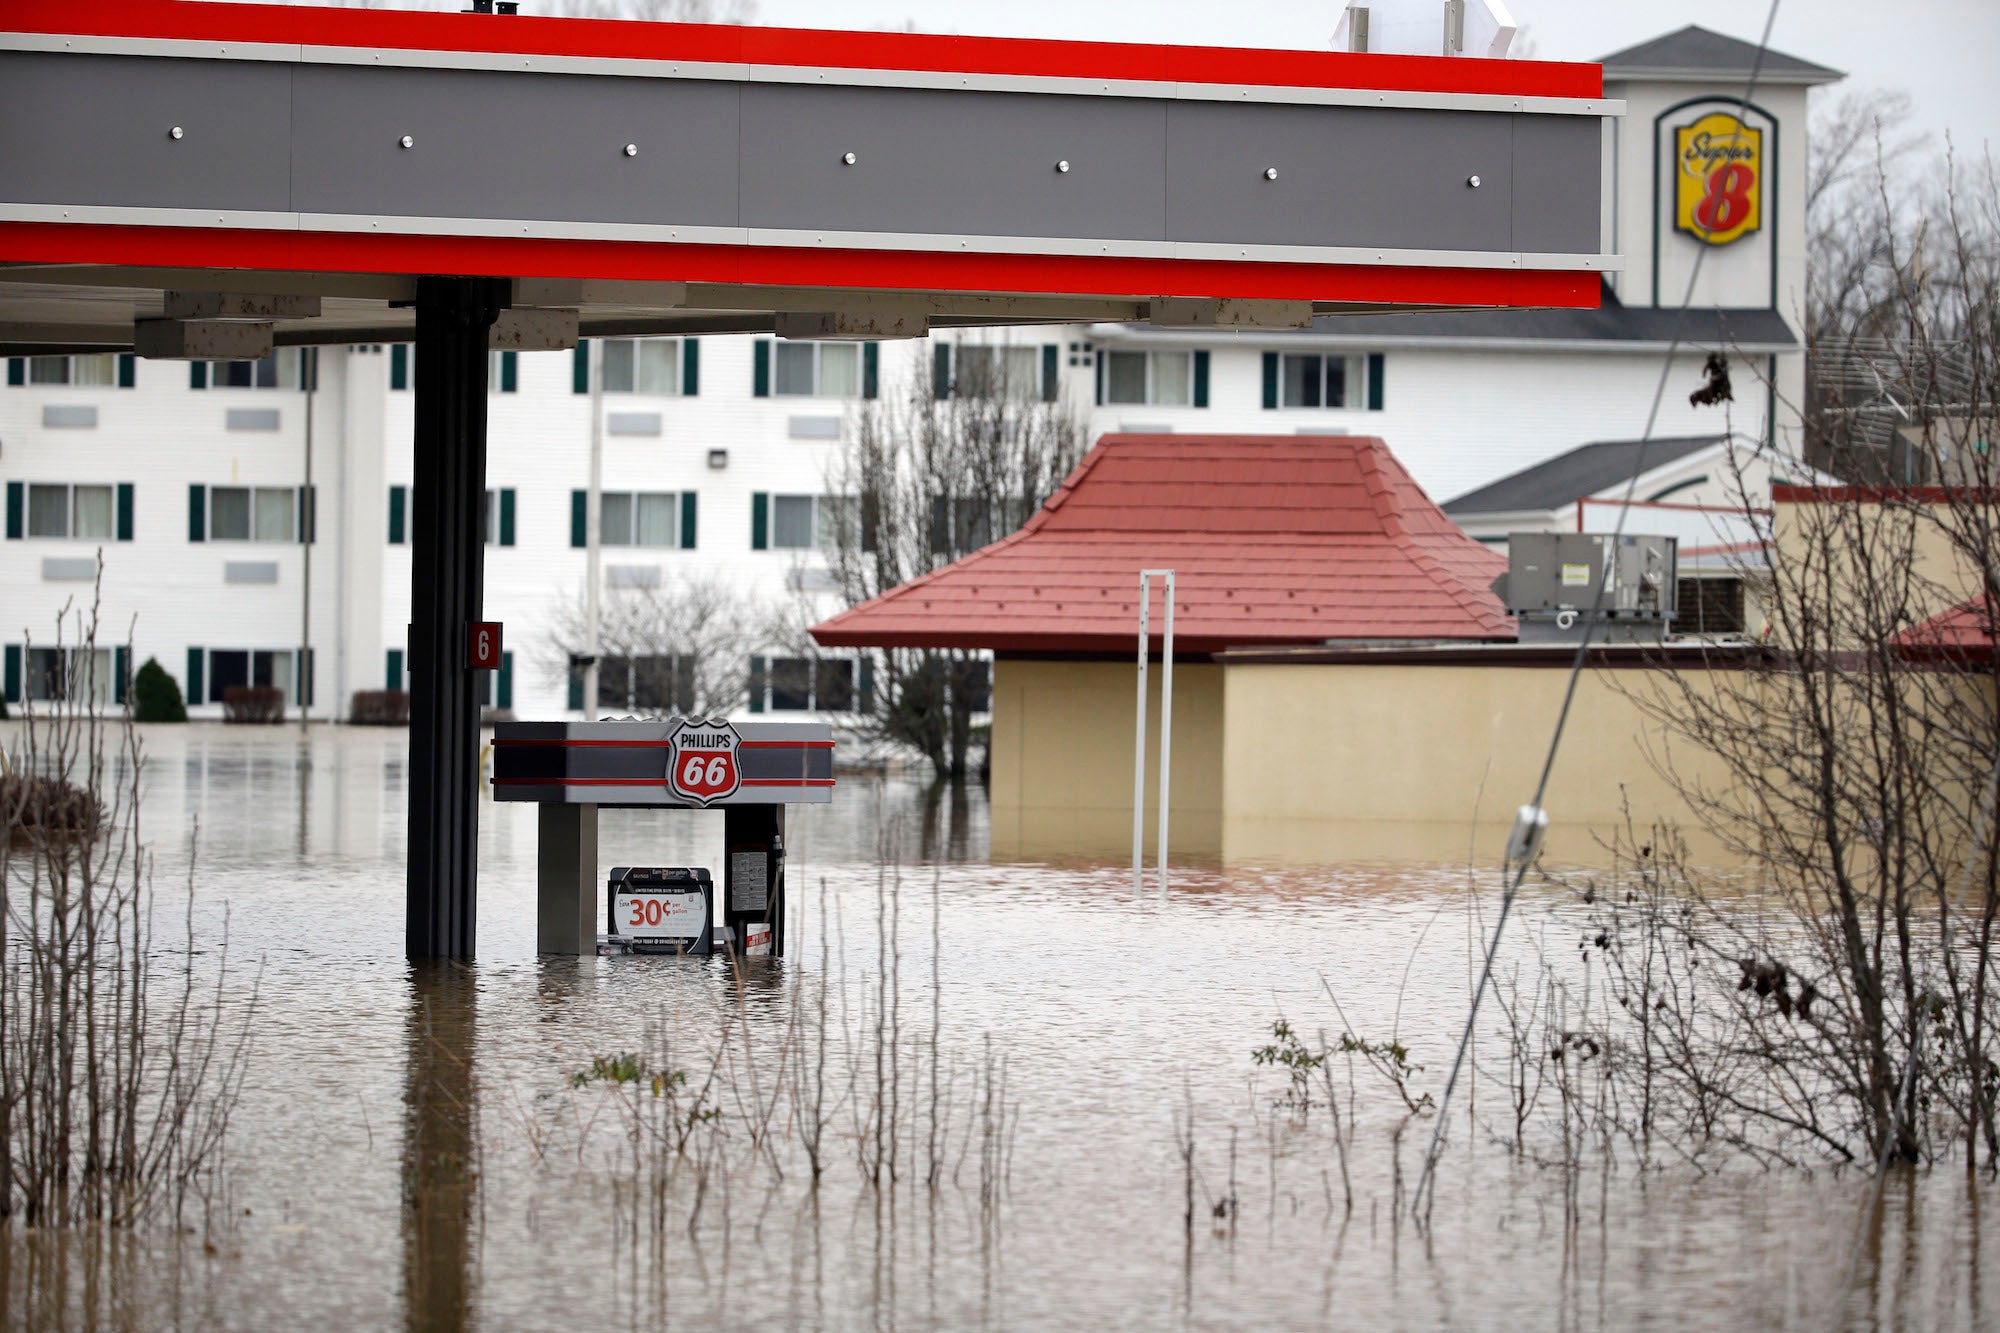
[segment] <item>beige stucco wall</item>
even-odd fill
[[[1891,608],[1907,595],[1900,609],[1911,624],[1960,604],[1976,594],[1982,582],[1979,569],[1950,534],[1978,531],[1978,505],[1968,504],[1964,513],[1954,513],[1950,502],[1886,505],[1854,499],[1822,502],[1782,501],[1775,506],[1774,533],[1779,568],[1796,571],[1797,586],[1818,596],[1833,596],[1853,606],[1867,600]],[[1865,614],[1848,609],[1836,621],[1852,629],[1881,625],[1891,617],[1883,610]],[[1914,577],[1905,589],[1896,572],[1907,565]],[[1875,588],[1873,599],[1859,598],[1860,589]],[[1862,550],[1867,551],[1868,565],[1856,563]]]
[[[991,788],[993,847],[1000,856],[1126,855],[1130,853],[1136,692],[1134,663],[1002,660],[995,663]],[[1196,858],[1220,853],[1223,670],[1217,665],[1180,663],[1175,670],[1170,846]],[[1153,856],[1158,776],[1160,667],[1156,661],[1150,671],[1146,838],[1148,862]]]
[[[1531,799],[1567,682],[1566,668],[1496,665],[1232,665],[1226,669],[1223,856],[1231,861],[1344,859],[1362,857],[1497,861],[1516,808]],[[1622,826],[1624,802],[1641,827],[1663,818],[1692,829],[1692,813],[1657,765],[1668,760],[1679,777],[1723,785],[1720,766],[1670,740],[1634,701],[1661,687],[1663,679],[1642,669],[1588,671],[1582,680],[1544,805],[1552,820],[1546,853],[1556,861],[1594,863],[1607,857],[1599,844]],[[1696,832],[1690,848],[1707,860],[1729,859]]]

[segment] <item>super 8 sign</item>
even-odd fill
[[[1675,131],[1675,227],[1705,243],[1718,246],[1732,243],[1761,226],[1761,188],[1764,171],[1763,131],[1726,112],[1710,112]]]

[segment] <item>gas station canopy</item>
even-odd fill
[[[1623,109],[1602,97],[1598,66],[1476,59],[1170,47],[147,0],[13,0],[0,15],[0,346],[11,352],[128,349],[159,356],[241,357],[279,346],[409,340],[418,275],[455,273],[511,280],[494,346],[565,347],[581,336],[763,331],[794,337],[895,337],[976,324],[1141,319],[1187,327],[1297,327],[1316,314],[1397,306],[1596,306],[1603,271],[1601,119]]]
[[[483,622],[488,348],[561,349],[586,336],[765,331],[792,338],[909,338],[948,326],[1121,319],[1209,329],[1306,327],[1315,314],[1395,306],[1596,306],[1603,273],[1602,119],[1623,109],[1602,99],[1599,67],[1478,59],[1178,48],[145,0],[7,0],[0,8],[0,349],[13,355],[124,350],[148,357],[243,361],[281,345],[413,342],[416,350],[409,627],[410,759],[406,943],[412,957],[472,957],[476,937],[479,707],[467,632]],[[593,938],[594,824],[567,801],[541,807],[547,879],[543,947],[575,952]],[[564,761],[559,787],[630,783],[635,774],[580,772]],[[742,837],[777,850],[776,818]]]

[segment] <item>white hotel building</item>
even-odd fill
[[[1793,453],[1785,405],[1799,401],[1804,369],[1795,330],[1804,287],[1804,146],[1808,90],[1839,75],[1796,58],[1769,53],[1746,122],[1762,134],[1757,224],[1724,246],[1708,246],[1688,314],[1677,311],[1704,242],[1676,227],[1677,132],[1741,99],[1753,50],[1747,43],[1690,28],[1606,59],[1606,93],[1628,107],[1606,133],[1605,233],[1624,260],[1596,311],[1421,312],[1320,318],[1310,331],[1197,335],[1136,324],[1045,327],[963,335],[962,342],[1012,345],[1035,387],[1071,406],[1095,436],[1111,431],[1380,435],[1433,498],[1449,500],[1588,443],[1640,437],[1670,348],[1676,347],[1655,437],[1733,436]],[[413,428],[407,348],[324,349],[315,393],[300,386],[306,353],[291,347],[258,364],[140,361],[121,355],[9,359],[0,393],[0,478],[6,486],[6,536],[0,547],[0,633],[9,705],[62,688],[66,666],[54,653],[56,615],[66,603],[87,604],[102,551],[102,639],[132,646],[102,650],[95,688],[108,703],[127,669],[154,657],[180,682],[195,716],[217,717],[228,685],[276,684],[297,704],[303,679],[314,715],[344,717],[354,692],[400,687],[410,576],[406,526]],[[775,603],[820,566],[809,517],[868,397],[897,393],[905,376],[938,374],[940,347],[923,341],[868,345],[720,336],[605,344],[603,351],[604,596],[695,570],[739,588],[746,605]],[[578,704],[549,628],[582,601],[586,556],[577,515],[587,476],[592,407],[583,354],[495,352],[490,410],[485,614],[505,624],[508,664],[494,678],[491,701],[527,718],[559,718]],[[817,702],[771,644],[751,711],[811,709]],[[1710,350],[1729,357],[1736,400],[1725,409],[1687,403]],[[1651,474],[1644,486],[1690,503],[1726,500],[1721,476]],[[300,672],[300,645],[312,645],[313,670]],[[624,711],[607,686],[602,707]]]

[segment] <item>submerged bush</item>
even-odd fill
[[[4,822],[9,841],[19,846],[45,842],[63,847],[90,836],[101,826],[104,815],[102,803],[88,789],[56,777],[41,777],[9,772],[0,776],[0,822]]]
[[[187,721],[186,705],[177,682],[154,658],[149,657],[139,669],[132,682],[133,717],[135,721],[144,723],[155,722],[169,723]]]

